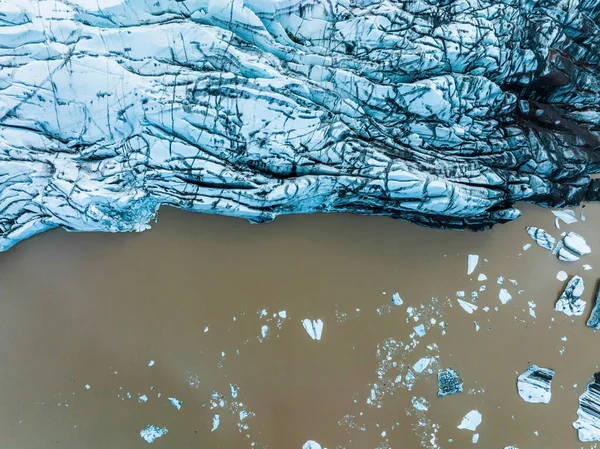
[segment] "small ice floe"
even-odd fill
[[[580,299],[584,289],[584,283],[582,278],[578,276],[574,276],[569,282],[555,305],[555,310],[569,316],[579,316],[583,314],[586,302]]]
[[[438,372],[438,391],[437,396],[442,397],[454,394],[463,392],[463,381],[458,372],[450,368],[445,369],[445,370]]]
[[[322,446],[317,442],[312,440],[308,440],[302,447],[302,449],[322,449]]]
[[[556,276],[557,280],[562,281],[560,282],[564,281],[568,278],[568,274],[564,271],[559,271]]]
[[[428,357],[424,357],[419,360],[413,365],[413,370],[418,373],[422,373],[429,365],[432,359]]]
[[[481,273],[478,276],[477,280],[481,282],[485,281],[486,279],[487,281],[487,276],[485,274]]]
[[[502,304],[506,304],[508,302],[512,299],[512,297],[508,291],[506,289],[502,288],[499,293],[499,298]]]
[[[530,243],[526,243],[528,244],[523,245],[523,250],[525,251],[529,250],[532,246]]]
[[[178,410],[181,410],[182,404],[183,402],[174,397],[170,397],[169,399],[168,397],[169,402]]]
[[[555,373],[554,370],[547,368],[541,368],[536,365],[530,365],[525,372],[518,376],[517,385],[517,389],[520,397],[525,401],[531,403],[549,403],[551,399],[551,383]]]
[[[266,339],[269,334],[269,326],[267,325],[263,325],[261,328],[261,338],[258,340],[262,342],[265,338]]]
[[[411,402],[416,410],[423,411],[427,411],[429,408],[429,404],[427,400],[423,397],[417,398],[418,397],[413,397]]]
[[[470,254],[468,255],[467,270],[467,274],[470,275],[474,272],[479,262],[479,255]]]
[[[600,285],[599,283],[594,305],[586,325],[597,330],[600,330]]]
[[[581,211],[580,214],[580,218],[582,222],[585,222],[586,221],[586,217],[583,211]]]
[[[497,284],[503,284],[504,282],[504,278],[503,276],[499,276],[497,279]]]
[[[213,432],[217,430],[220,424],[220,415],[216,414],[213,417],[211,432]]]
[[[88,384],[86,384],[85,387],[86,390],[90,390],[91,388],[92,387]]]
[[[537,318],[536,316],[535,309],[537,306],[535,302],[531,301],[528,302],[529,310],[529,315],[533,317],[533,318]]]
[[[154,366],[155,362],[154,360],[150,360],[148,364],[149,368],[150,367]]]
[[[582,256],[590,253],[591,249],[590,247],[582,236],[574,232],[568,232],[565,236],[563,240],[565,247],[567,248],[577,255]]]
[[[308,319],[304,319],[302,322],[304,328],[310,337],[314,340],[320,340],[322,335],[324,325],[321,319],[313,320]]]
[[[482,422],[482,415],[476,410],[472,410],[466,414],[463,418],[461,422],[457,427],[458,429],[465,430],[469,430],[475,432],[477,428]]]
[[[157,439],[163,436],[168,433],[168,429],[165,427],[161,428],[153,425],[149,425],[140,431],[140,437],[148,443],[153,443]]]
[[[587,271],[592,270],[593,267],[592,266],[588,264],[584,264],[583,267],[584,270]]]
[[[558,226],[558,220],[562,220],[565,224],[570,224],[574,223],[578,221],[574,211],[569,209],[564,209],[566,210],[553,210],[552,212],[557,219],[557,227],[560,228],[560,226]]]
[[[399,306],[403,304],[403,301],[399,294],[397,292],[392,295],[392,304],[395,306]]]
[[[589,383],[585,392],[579,398],[579,406],[577,411],[578,419],[573,423],[573,427],[578,431],[578,439],[582,442],[600,441],[600,372],[595,373],[593,382]]]
[[[147,402],[148,401],[148,397],[146,395],[142,395],[138,397],[138,402],[143,403]]]
[[[552,250],[556,242],[555,238],[553,237],[544,230],[536,227],[527,227],[526,229],[527,233],[531,236],[538,245],[545,249]]]
[[[475,305],[461,299],[457,299],[457,300],[459,304],[467,313],[472,314],[473,314],[474,311],[478,309],[479,308]]]
[[[478,443],[479,439],[479,435],[480,434],[476,433],[474,435],[473,433],[472,439],[472,443],[474,444]]]
[[[426,332],[425,328],[423,324],[420,324],[420,325],[413,327],[413,329],[418,336],[421,337],[425,336]]]
[[[230,384],[230,393],[232,398],[237,398],[238,396],[239,387],[236,386],[232,384]]]

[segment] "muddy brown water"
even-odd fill
[[[307,440],[316,440],[325,448],[471,448],[473,432],[455,429],[465,414],[475,408],[483,415],[478,446],[493,449],[513,445],[521,449],[590,447],[578,441],[572,423],[576,418],[577,400],[600,363],[600,335],[584,325],[600,271],[600,205],[585,207],[586,222],[561,227],[584,235],[595,252],[572,264],[562,263],[535,245],[525,252],[522,245],[532,242],[525,232],[526,225],[539,225],[558,237],[551,211],[525,206],[521,220],[481,233],[430,230],[384,218],[343,215],[284,216],[267,225],[251,225],[242,220],[164,209],[150,231],[139,234],[75,234],[56,230],[37,236],[0,255],[0,448],[141,448],[149,445],[138,434],[147,424],[169,428],[150,448],[247,448],[300,449]],[[412,388],[388,383],[394,367],[381,382],[376,375],[386,356],[376,352],[388,340],[411,346],[392,355],[389,363],[403,360],[407,367],[426,355],[438,355],[429,372],[417,375]],[[552,401],[549,405],[525,403],[516,393],[516,377],[531,363],[555,369]],[[567,318],[552,309],[564,283],[555,279],[560,269],[584,277],[588,304],[585,317]],[[464,380],[464,393],[437,399],[436,370],[449,366],[459,371]],[[456,291],[479,292],[478,310],[471,316],[456,304]],[[301,325],[302,318],[324,320],[322,340],[312,340]],[[467,254],[480,254],[481,261],[473,276],[467,276]],[[414,397],[428,400],[428,411],[417,412],[411,402]],[[499,288],[506,288],[514,298],[504,306],[498,300]],[[427,335],[410,337],[415,324],[426,323]],[[367,402],[374,382],[383,391],[370,406]],[[403,297],[404,305],[390,308],[390,297],[396,291]],[[168,402],[169,396],[184,402],[179,411]],[[528,301],[536,302],[535,319],[529,314]],[[407,314],[410,307],[417,309],[418,323]],[[211,433],[215,413],[220,417],[220,426]],[[489,278],[484,283],[476,280],[480,272]],[[262,325],[270,327],[264,339],[261,334]],[[286,319],[272,316],[285,310]],[[584,272],[583,263],[595,268]],[[238,393],[232,397],[230,384]]]

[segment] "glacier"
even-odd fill
[[[600,2],[589,0],[0,0],[0,251],[36,233],[58,226],[70,231],[140,231],[146,229],[161,205],[244,218],[256,223],[270,221],[280,214],[334,212],[383,215],[431,227],[479,230],[520,217],[516,202],[530,202],[549,207],[564,207],[600,198],[600,182],[592,177],[600,171],[599,126]]]

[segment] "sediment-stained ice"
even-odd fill
[[[594,373],[594,380],[588,384],[586,390],[579,398],[579,406],[577,411],[578,419],[573,423],[573,427],[578,431],[578,439],[583,442],[600,441],[600,372]]]
[[[437,396],[441,397],[458,393],[461,393],[463,390],[463,381],[458,372],[450,368],[446,369],[438,373],[438,391]]]
[[[541,368],[536,365],[530,365],[525,372],[518,376],[517,383],[517,389],[520,396],[524,401],[532,403],[549,403],[551,399],[551,383],[555,373],[554,370],[547,368]]]
[[[520,217],[515,203],[525,201],[559,209],[600,197],[600,182],[589,176],[600,171],[597,57],[599,9],[592,0],[480,0],[476,1],[220,0],[1,0],[0,13],[0,251],[32,235],[54,227],[75,231],[143,231],[163,204],[191,211],[242,217],[256,223],[269,221],[284,213],[343,212],[388,216],[428,226],[457,229],[482,229]]]
[[[558,300],[555,305],[555,310],[569,316],[579,316],[583,314],[586,302],[580,299],[581,296],[584,290],[584,283],[582,278],[574,275],[568,283],[564,291]]]
[[[545,249],[552,250],[556,242],[555,238],[553,237],[543,229],[535,227],[527,227],[526,229],[527,233],[531,236],[538,245]]]
[[[587,321],[587,326],[591,327],[597,330],[600,330],[600,282],[597,287],[595,302],[589,317]]]

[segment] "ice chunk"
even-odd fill
[[[428,357],[423,357],[414,364],[413,367],[414,371],[418,373],[422,373],[429,365],[431,361],[432,360]]]
[[[517,385],[518,392],[520,396],[524,401],[532,403],[549,403],[551,399],[551,382],[555,373],[554,370],[547,368],[541,368],[536,365],[530,365],[525,372],[518,376]]]
[[[318,443],[317,442],[312,440],[308,440],[302,447],[302,449],[322,449],[322,446]]]
[[[482,421],[482,415],[476,410],[472,410],[466,414],[463,418],[461,422],[457,427],[458,429],[475,431]]]
[[[595,302],[589,318],[587,322],[587,326],[591,327],[597,330],[600,330],[600,285],[599,283],[597,291]]]
[[[403,304],[403,301],[400,296],[399,293],[394,293],[392,296],[392,304],[396,306],[399,306]]]
[[[142,439],[143,439],[148,443],[153,443],[157,439],[163,436],[168,433],[168,429],[165,427],[161,428],[153,425],[149,425],[140,431],[140,435]]]
[[[479,439],[479,435],[480,434],[476,433],[474,435],[473,433],[472,439],[472,443],[474,444],[478,443]]]
[[[323,323],[321,319],[314,320],[304,319],[302,322],[304,328],[309,335],[313,340],[320,340],[322,335],[323,327]]]
[[[508,291],[506,289],[502,288],[499,293],[499,298],[502,304],[506,304],[508,302],[512,299],[512,297]]]
[[[481,282],[485,281],[486,279],[487,281],[487,276],[485,274],[481,273],[478,276],[477,280]]]
[[[557,280],[561,281],[561,282],[566,280],[568,277],[567,273],[564,271],[559,271],[556,276]]]
[[[479,308],[475,305],[461,299],[457,299],[457,300],[459,304],[467,313],[472,314],[473,314],[474,311],[478,309]]]
[[[220,424],[220,415],[216,414],[213,417],[213,421],[212,425],[211,432],[213,432],[217,430]]]
[[[527,227],[526,229],[527,233],[531,236],[538,245],[551,251],[557,241],[554,238],[544,230],[536,227]]]
[[[458,393],[461,393],[463,390],[463,382],[458,372],[450,368],[446,369],[438,373],[438,392],[437,396],[441,397]]]
[[[579,256],[573,253],[563,246],[563,247],[560,248],[558,252],[558,256],[559,260],[569,262],[573,262],[579,260]]]
[[[479,262],[479,255],[469,254],[468,257],[468,261],[467,274],[470,275],[474,272]]]
[[[413,327],[413,328],[415,332],[419,337],[423,337],[426,333],[425,328],[423,324],[420,324],[420,325]]]
[[[583,442],[600,441],[600,372],[594,373],[594,380],[588,384],[586,390],[579,398],[579,406],[577,411],[578,419],[573,423],[573,427],[578,431],[578,439]]]
[[[169,402],[178,410],[180,410],[182,406],[182,401],[178,400],[177,398],[171,397],[167,399],[169,400]]]
[[[587,271],[591,270],[593,268],[592,266],[588,264],[584,264],[583,267],[584,270]]]
[[[148,397],[146,395],[142,395],[138,397],[138,400],[140,403],[144,403],[148,401]]]
[[[586,302],[580,299],[581,296],[584,290],[584,283],[582,278],[578,276],[574,276],[568,283],[563,293],[562,293],[555,306],[555,310],[569,316],[579,316],[583,314]]]
[[[552,212],[555,216],[557,218],[561,220],[566,224],[570,224],[574,223],[578,221],[574,211],[569,209],[564,209],[566,210],[553,210]]]
[[[565,235],[563,241],[566,248],[567,248],[577,255],[582,256],[590,253],[591,249],[582,236],[574,232],[570,232]]]
[[[422,397],[418,398],[417,397],[413,397],[411,402],[416,410],[422,411],[426,411],[429,409],[429,405],[427,400],[426,399]]]
[[[532,245],[530,243],[526,243],[528,244],[523,245],[523,250],[526,251],[530,249]]]

